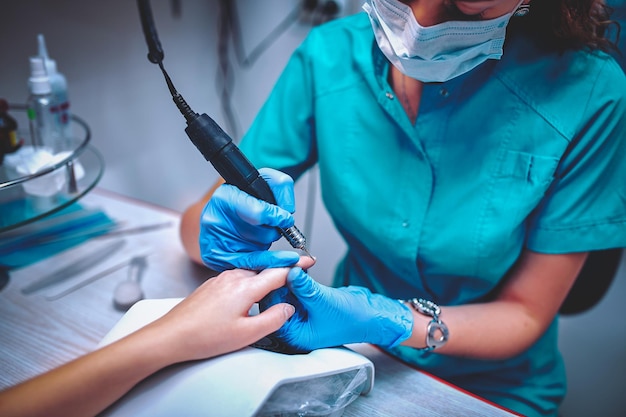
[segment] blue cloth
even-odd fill
[[[377,47],[366,14],[360,13],[314,29],[292,57],[240,146],[255,165],[283,170],[295,178],[318,162],[322,197],[326,207],[349,249],[338,267],[333,285],[359,285],[393,298],[423,297],[447,306],[486,301],[525,248],[544,253],[566,253],[626,246],[626,77],[615,61],[606,54],[581,52],[550,53],[515,33],[508,38],[502,61],[488,61],[467,74],[447,82],[424,84],[418,118],[412,125],[388,81],[389,65]],[[422,352],[402,346],[391,351],[399,357],[488,399],[527,415],[554,415],[565,392],[564,367],[557,348],[557,324],[555,320],[544,336],[525,353],[505,361],[480,361]]]
[[[14,229],[0,233],[0,266],[9,269],[24,267],[52,256],[81,244],[89,239],[103,234],[114,228],[117,224],[106,213],[99,209],[87,209],[75,202],[62,209],[36,221]]]

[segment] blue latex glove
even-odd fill
[[[200,249],[203,261],[207,266],[217,271],[236,268],[259,270],[272,267],[282,267],[295,265],[299,260],[299,254],[294,251],[268,251],[272,243],[280,238],[281,234],[277,228],[287,228],[293,226],[294,222],[292,214],[295,210],[295,202],[292,178],[283,172],[263,167],[259,172],[268,183],[277,201],[277,205],[273,205],[253,197],[234,186],[228,184],[220,185],[205,207],[202,214],[199,241]]]
[[[283,343],[300,352],[352,343],[366,342],[386,347],[395,347],[412,335],[413,317],[411,310],[401,302],[381,295],[371,293],[367,288],[356,286],[333,288],[319,284],[300,268],[291,268],[287,278],[291,295],[297,300],[295,304],[296,312],[276,333],[276,337]],[[286,301],[291,302],[288,296]]]

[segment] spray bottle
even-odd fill
[[[57,105],[52,93],[51,83],[47,75],[43,58],[36,56],[30,58],[31,74],[28,83],[30,93],[26,102],[32,146],[22,146],[19,151],[5,157],[5,162],[8,168],[15,171],[19,177],[35,174],[61,160],[67,152],[62,152],[61,136],[56,118],[56,114],[52,111]],[[66,174],[61,170],[56,170],[49,173],[22,183],[25,193],[31,195],[44,198],[43,200],[37,199],[37,204],[41,203],[48,204],[47,198],[52,197],[64,186]]]
[[[54,109],[58,107],[53,95],[50,80],[47,75],[44,62],[41,57],[30,57],[31,75],[28,82],[30,95],[27,100],[27,111],[31,136],[32,144],[34,148],[46,148],[53,152],[59,151],[60,140],[61,136]]]
[[[56,107],[52,109],[55,115],[59,128],[59,132],[66,141],[71,138],[70,109],[70,105],[68,97],[67,82],[65,76],[57,70],[56,60],[50,58],[47,51],[45,40],[43,34],[38,34],[38,54],[43,60],[48,78],[50,82],[52,94],[56,103]]]

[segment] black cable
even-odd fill
[[[149,61],[156,64],[162,62],[164,58],[164,54],[157,33],[150,5],[149,0],[137,0],[142,28],[149,51],[148,56]]]
[[[163,65],[164,54],[158,36],[152,15],[149,0],[137,0],[144,34],[149,51],[148,56],[149,61],[159,66],[173,100],[181,113],[185,117],[187,124],[185,131],[192,142],[202,154],[213,166],[226,182],[236,186],[249,194],[272,204],[277,203],[270,187],[252,164],[234,143],[230,136],[206,113],[200,114],[194,112],[175,88]],[[233,19],[224,19],[228,16],[232,16],[232,10],[228,0],[221,0],[222,14],[218,34],[219,73],[223,78],[222,101],[223,107],[232,130],[236,130],[234,123],[234,116],[230,103],[230,90],[232,86],[232,80],[230,76],[230,62],[228,58],[228,36],[232,29],[230,23]],[[305,237],[295,225],[285,229],[279,228],[280,232],[294,248],[301,249],[311,257],[307,249]],[[273,346],[273,349],[282,349],[281,346]]]
[[[311,0],[305,1],[303,6],[298,6],[288,15],[254,48],[250,54],[246,55],[243,44],[243,38],[235,0],[220,0],[220,14],[218,34],[218,73],[216,79],[216,86],[220,92],[220,104],[227,128],[236,142],[240,139],[237,117],[232,104],[232,91],[234,83],[232,68],[229,58],[229,35],[232,36],[234,50],[239,65],[245,68],[251,67],[255,62],[275,41],[281,35],[293,24],[298,21],[302,8],[317,8],[317,0]]]
[[[234,47],[239,64],[245,68],[251,67],[258,58],[292,25],[298,21],[301,13],[302,7],[312,7],[305,3],[313,4],[314,8],[317,1],[312,1],[304,2],[306,6],[297,6],[279,23],[272,30],[247,56],[244,50],[242,32],[237,13],[235,0],[225,0],[228,4],[227,9],[228,17],[231,26],[234,43]]]
[[[234,81],[232,69],[229,57],[229,42],[231,31],[231,4],[234,0],[220,0],[220,17],[218,25],[218,70],[216,80],[216,87],[220,93],[220,102],[223,116],[224,116],[227,129],[236,143],[240,139],[238,125],[236,115],[233,109],[231,92],[234,85]]]
[[[172,16],[175,18],[180,18],[182,14],[182,7],[181,0],[170,0],[170,5]]]

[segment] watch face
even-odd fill
[[[427,346],[432,350],[443,346],[447,341],[449,337],[449,331],[446,325],[440,320],[436,321],[432,320],[429,324],[427,328],[427,337],[426,335]]]
[[[417,311],[432,318],[428,325],[426,335],[426,348],[421,349],[419,350],[429,351],[444,346],[449,337],[449,331],[446,325],[439,317],[441,310],[439,306],[433,302],[427,300],[415,298],[407,301]]]

